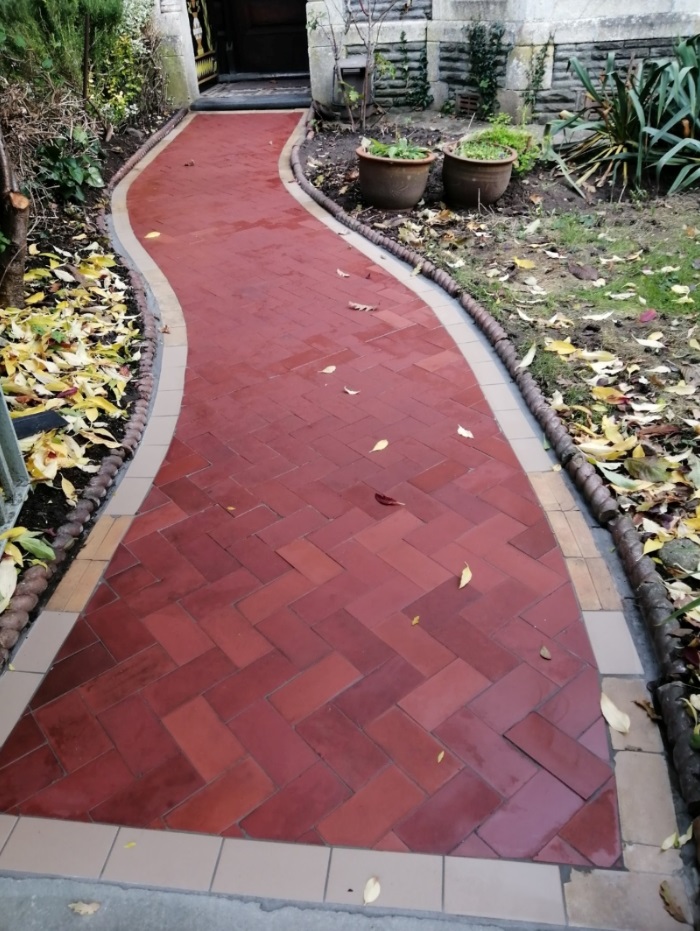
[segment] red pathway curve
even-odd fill
[[[184,404],[165,464],[94,597],[0,756],[0,809],[24,814],[292,841],[611,866],[620,858],[616,805],[607,741],[599,716],[599,679],[565,565],[526,476],[500,432],[469,368],[431,309],[299,207],[277,177],[277,155],[299,118],[296,114],[198,116],[143,173],[129,190],[130,217],[140,240],[152,229],[162,235],[144,242],[177,293],[188,325],[189,353]],[[348,300],[380,305],[373,315],[349,311]],[[374,501],[376,491],[392,495],[406,507],[387,508]],[[457,578],[467,561],[474,581],[460,591]],[[455,434],[458,423],[470,427],[476,438],[467,442]],[[381,438],[390,442],[384,451],[370,452]],[[548,663],[538,655],[543,644],[552,652]]]

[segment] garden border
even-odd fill
[[[654,647],[663,677],[650,685],[658,700],[683,798],[693,819],[700,817],[700,755],[690,746],[691,724],[679,701],[687,689],[679,679],[686,672],[683,662],[673,656],[674,643],[665,620],[675,609],[652,559],[645,554],[635,526],[629,516],[623,513],[595,469],[577,448],[560,418],[547,401],[532,375],[521,367],[516,348],[504,329],[481,304],[465,292],[453,277],[410,248],[389,238],[346,213],[344,209],[316,188],[305,176],[299,154],[301,142],[292,146],[290,159],[294,177],[302,190],[341,223],[415,268],[460,303],[489,341],[518,388],[528,408],[543,430],[545,436],[598,522],[610,532]],[[312,138],[314,113],[310,107],[305,120],[306,139]],[[700,830],[695,830],[696,854],[700,863]]]
[[[32,566],[20,573],[15,591],[6,609],[0,616],[0,676],[8,663],[12,651],[20,641],[22,633],[30,626],[30,621],[50,583],[73,548],[77,552],[76,542],[86,528],[124,464],[132,456],[140,441],[146,426],[153,393],[155,359],[159,350],[155,317],[146,297],[143,277],[135,266],[120,255],[121,262],[127,270],[134,297],[143,322],[143,344],[137,378],[139,397],[134,401],[121,446],[103,459],[98,470],[81,493],[77,503],[67,514],[64,523],[59,526],[51,543],[55,554],[54,559],[44,565]],[[187,109],[179,109],[113,174],[105,190],[110,197],[118,184],[146,154],[175,128],[187,114]],[[111,239],[106,220],[106,209],[103,205],[99,210],[98,226],[105,236]]]

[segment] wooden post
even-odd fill
[[[27,251],[27,240],[30,200],[18,191],[14,173],[8,159],[3,136],[0,130],[0,231],[9,242],[0,254],[0,308],[9,306],[24,307],[24,274]]]

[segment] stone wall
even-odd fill
[[[427,75],[426,46],[425,42],[401,42],[397,43],[385,43],[378,46],[377,51],[383,60],[391,67],[392,73],[387,69],[380,68],[375,75],[375,100],[383,107],[398,107],[411,106],[413,97],[419,90]],[[361,46],[349,47],[349,54],[362,54],[364,50]]]
[[[571,110],[577,109],[582,101],[582,86],[577,76],[569,67],[569,60],[574,57],[586,68],[592,76],[597,77],[604,69],[608,54],[614,53],[616,63],[621,70],[626,70],[632,61],[639,62],[667,58],[672,52],[674,42],[669,39],[637,39],[625,41],[588,43],[564,43],[555,46],[553,57],[551,87],[537,95],[536,114],[540,122],[555,117],[564,109]]]
[[[387,12],[386,21],[428,20],[432,18],[432,0],[375,0],[372,6],[374,20],[378,19]],[[358,0],[350,0],[350,8],[359,21],[363,16]]]

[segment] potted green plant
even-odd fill
[[[408,209],[414,207],[424,195],[430,169],[436,157],[434,153],[403,138],[387,143],[365,138],[356,151],[359,161],[359,179],[362,198],[368,204],[386,209]]]
[[[442,176],[446,203],[452,208],[469,208],[492,204],[504,193],[510,181],[513,165],[518,158],[518,152],[510,146],[475,137],[466,138],[444,146],[444,159]]]

